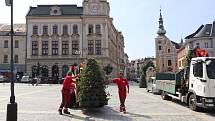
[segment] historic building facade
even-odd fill
[[[159,29],[157,33],[159,35],[155,38],[155,42],[156,64],[156,72],[175,72],[177,69],[177,51],[180,47],[180,45],[179,44],[172,41],[167,37],[164,35],[166,34],[166,30],[164,28],[162,15],[160,10],[159,26]]]
[[[26,49],[25,51],[26,36],[25,32],[26,27],[25,24],[14,24],[14,36],[13,41],[14,49],[14,58],[13,56],[14,64],[14,70],[15,74],[17,74],[21,76],[25,73],[25,55]],[[11,52],[11,39],[10,32],[11,30],[10,25],[5,24],[1,24],[0,27],[0,65],[0,75],[4,75],[8,77],[10,72],[10,68]]]
[[[27,31],[27,74],[34,76],[35,68],[39,65],[45,68],[44,76],[56,77],[63,77],[68,69],[69,66],[75,63],[79,63],[86,60],[88,58],[95,58],[99,60],[103,66],[110,64],[114,68],[112,74],[116,76],[123,65],[122,63],[124,58],[124,38],[121,32],[118,31],[113,24],[113,20],[109,15],[110,8],[107,0],[83,0],[83,7],[77,7],[77,5],[39,5],[36,7],[31,7],[26,17]]]
[[[215,21],[214,21],[210,24],[201,25],[195,32],[191,34],[186,37],[185,36],[185,41],[182,46],[179,52],[178,53],[178,62],[182,64],[179,65],[179,68],[183,68],[183,62],[187,53],[190,49],[194,49],[195,47],[199,47],[207,51],[208,51],[210,57],[215,57]]]

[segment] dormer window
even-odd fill
[[[60,7],[56,6],[54,6],[50,8],[50,15],[61,15],[61,12]]]

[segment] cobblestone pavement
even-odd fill
[[[103,108],[87,110],[82,110],[78,109],[69,111],[73,114],[71,115],[59,115],[57,111],[59,105],[61,100],[61,95],[60,93],[61,85],[48,85],[32,86],[29,84],[15,84],[15,89],[16,101],[18,104],[18,121],[105,121],[109,120],[114,121],[215,121],[215,111],[194,112],[189,109],[184,105],[179,103],[176,101],[165,101],[161,99],[159,95],[155,95],[148,93],[143,89],[138,88],[137,84],[131,84],[130,88],[130,92],[126,101],[127,113],[125,114],[119,112],[119,103],[117,91],[117,87],[114,85],[108,85],[107,91],[111,94],[109,104]],[[0,83],[0,121],[6,121],[6,110],[9,99],[10,91],[10,85]]]

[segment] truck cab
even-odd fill
[[[211,107],[215,108],[215,57],[195,57],[197,58],[192,58],[190,65],[189,82],[189,88],[187,98],[187,102],[192,110],[197,110],[198,107],[211,108]]]

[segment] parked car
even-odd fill
[[[2,75],[0,75],[0,82],[4,82],[4,76]]]
[[[33,80],[28,76],[23,76],[21,79],[21,83],[29,83]]]
[[[1,75],[0,76],[0,82],[9,82],[9,78],[5,76]]]
[[[40,85],[41,83],[41,78],[37,77],[34,77],[31,82],[31,84],[34,86],[35,83],[37,87],[39,83]]]

